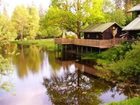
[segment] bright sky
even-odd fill
[[[50,0],[2,0],[2,4],[3,2],[5,6],[6,4],[7,9],[9,14],[11,15],[14,9],[17,5],[24,5],[29,6],[33,4],[39,8],[41,6],[42,9],[45,10],[47,9],[50,3]]]

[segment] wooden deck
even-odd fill
[[[125,39],[118,38],[106,40],[100,40],[86,39],[72,39],[60,38],[56,38],[55,41],[56,44],[66,45],[70,45],[71,43],[71,45],[86,46],[90,47],[105,48],[111,48],[111,47],[119,44],[127,40]]]

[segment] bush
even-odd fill
[[[121,59],[116,62],[112,63],[109,68],[109,69],[115,73],[116,75],[124,77],[123,80],[124,78],[126,79],[134,77],[137,77],[140,73],[140,64],[139,66],[140,62],[140,54],[139,56],[140,52],[140,42],[137,42],[136,45],[133,45],[133,49],[129,51],[124,55],[124,59]]]
[[[119,102],[114,102],[107,105],[140,105],[140,97],[134,97],[136,98],[129,99]]]
[[[75,35],[67,35],[66,38],[69,39],[76,39],[78,37]]]

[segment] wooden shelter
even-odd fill
[[[134,18],[136,18],[139,14],[140,16],[140,4],[137,4],[137,5],[130,9],[128,12],[132,12]]]
[[[67,52],[69,56],[73,56],[80,57],[85,53],[99,52],[112,47],[117,45],[127,40],[127,38],[123,37],[122,32],[122,27],[117,24],[118,23],[112,22],[108,22],[110,23],[99,24],[94,26],[92,25],[81,31],[83,34],[84,32],[84,38],[80,39],[74,38],[76,39],[62,38],[55,38],[55,44],[57,45],[56,49],[58,50],[56,51],[61,51],[62,56],[63,54],[64,59]],[[60,52],[56,53],[56,56],[59,57],[59,53]],[[60,48],[61,46],[61,50]]]
[[[133,31],[140,32],[140,16],[138,16],[138,17],[128,24],[128,25],[123,28],[124,31]]]
[[[113,22],[108,22],[110,23],[99,24],[94,26],[92,25],[81,31],[83,34],[84,32],[84,38],[82,39],[76,39],[60,38],[56,38],[55,41],[56,44],[66,46],[73,46],[77,48],[78,47],[93,48],[93,49],[96,48],[103,49],[110,48],[121,43],[122,42],[128,40],[123,37],[122,39],[122,30],[121,25],[120,27],[117,23]],[[75,49],[74,47],[73,51]]]
[[[114,22],[110,22],[108,23],[93,25],[92,25],[81,31],[84,33],[84,39],[92,39],[105,40],[103,39],[108,40],[106,39],[120,38],[121,33],[122,29],[122,27],[116,23]]]
[[[137,38],[138,35],[140,35],[140,4],[137,5],[131,9],[130,8],[129,12],[134,12],[132,13],[136,14],[137,17],[131,22],[126,26],[123,28],[124,29],[122,30],[127,32],[129,37],[132,38]]]

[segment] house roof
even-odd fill
[[[140,4],[139,4],[135,6],[128,11],[129,12],[140,11]]]
[[[116,24],[120,27],[122,27],[117,24],[118,23],[113,22],[109,22],[107,23],[94,25],[91,25],[85,29],[80,32],[93,32],[96,33],[94,32],[100,33],[98,32],[102,33],[110,27],[115,24]]]
[[[131,22],[126,26],[122,29],[125,31],[140,31],[140,16],[139,16]]]

